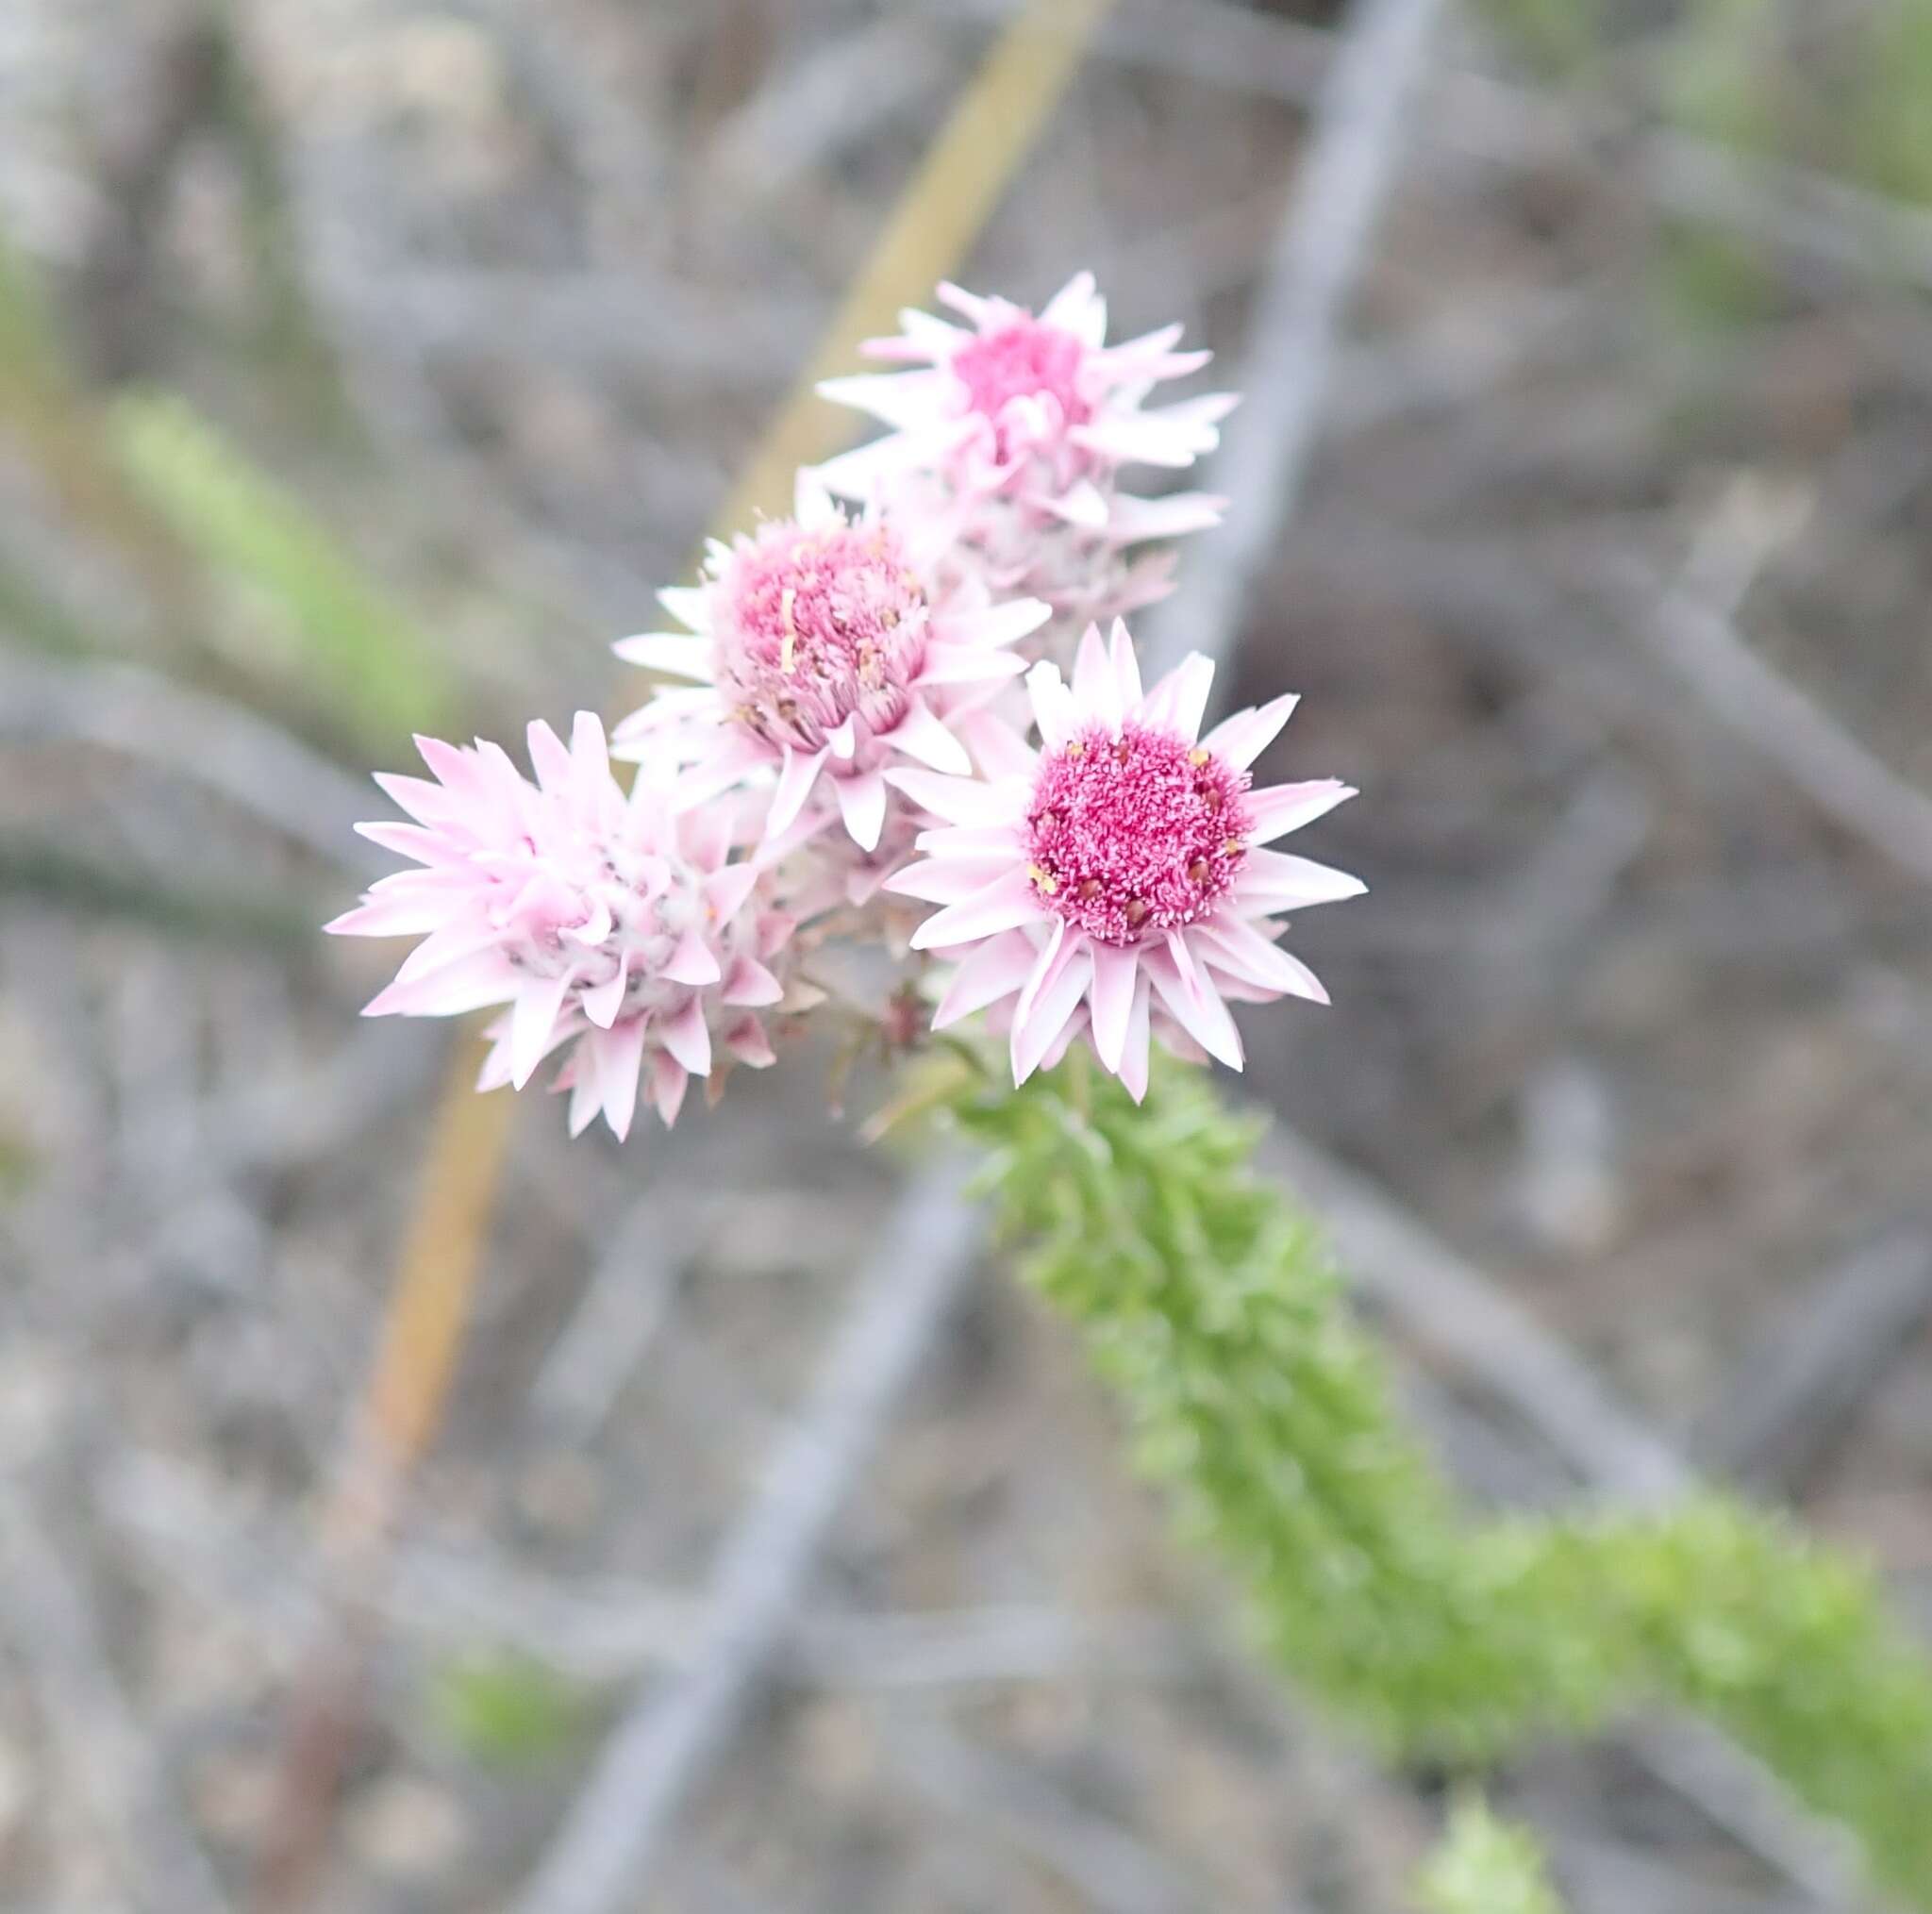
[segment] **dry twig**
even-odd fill
[[[211,1864],[176,1807],[167,1800],[159,1762],[112,1669],[87,1584],[59,1552],[23,1485],[0,1478],[0,1623],[13,1638],[19,1665],[28,1673],[42,1701],[46,1732],[58,1751],[67,1784],[87,1806],[132,1905],[166,1914],[218,1914],[230,1904]]]
[[[690,1668],[662,1693],[647,1691],[611,1736],[591,1778],[520,1902],[518,1914],[609,1914],[641,1890],[677,1807],[735,1722],[787,1631],[823,1538],[869,1456],[887,1417],[980,1251],[980,1224],[960,1197],[958,1171],[949,1166],[927,1172],[909,1190],[860,1282],[858,1296],[821,1373],[808,1406],[727,1547],[712,1581],[705,1639]]]

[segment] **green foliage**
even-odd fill
[[[413,728],[434,727],[452,707],[450,675],[431,641],[383,593],[329,532],[189,405],[174,395],[144,392],[118,400],[110,418],[122,462],[140,491],[211,570],[246,591],[263,610],[288,624],[315,701],[335,713],[360,745],[381,753]]]
[[[1759,0],[1693,0],[1673,39],[1667,75],[1669,110],[1678,123],[1725,144],[1777,159],[1795,161],[1910,201],[1932,201],[1932,0],[1885,0],[1824,20],[1807,0],[1781,7]]]
[[[1799,127],[1781,121],[1781,115],[1802,113],[1804,105],[1792,92],[1798,75],[1787,73],[1780,64],[1776,32],[1780,23],[1779,9],[1759,0],[1694,0],[1674,35],[1665,80],[1668,110],[1678,123],[1723,143],[1764,152],[1778,151],[1781,140],[1794,139]]]
[[[30,267],[4,234],[0,234],[0,367],[8,385],[19,384],[42,388],[67,380],[69,374],[54,321]]]
[[[97,648],[92,633],[60,603],[0,553],[0,636],[40,651],[64,657],[83,655]]]
[[[1174,1493],[1186,1531],[1219,1552],[1246,1593],[1259,1640],[1314,1694],[1364,1727],[1389,1753],[1478,1763],[1532,1733],[1590,1728],[1647,1697],[1696,1708],[1765,1760],[1814,1808],[1840,1817],[1862,1836],[1875,1874],[1920,1906],[1932,1907],[1932,1668],[1883,1612],[1868,1575],[1765,1512],[1706,1496],[1667,1510],[1480,1522],[1464,1510],[1421,1445],[1399,1425],[1381,1356],[1352,1319],[1307,1219],[1250,1171],[1252,1125],[1227,1115],[1201,1077],[1162,1072],[1140,1110],[1110,1078],[1090,1083],[1078,1060],[1019,1092],[974,1090],[955,1104],[959,1123],[991,1150],[988,1177],[1035,1287],[1083,1331],[1097,1367],[1121,1396],[1141,1469]]]
[[[1862,108],[1851,122],[1859,174],[1880,189],[1915,201],[1932,201],[1932,0],[1891,0],[1871,11],[1859,64],[1863,96]]]
[[[1460,1797],[1452,1810],[1444,1841],[1424,1868],[1416,1882],[1416,1896],[1429,1914],[1562,1914],[1561,1906],[1549,1880],[1539,1846],[1526,1830],[1497,1821],[1479,1795]]]
[[[1507,43],[1533,71],[1557,78],[1574,77],[1583,69],[1601,42],[1605,27],[1601,0],[1485,0],[1481,9]]]
[[[1681,221],[1666,223],[1659,237],[1657,289],[1663,316],[1688,325],[1695,335],[1724,336],[1773,317],[1777,308],[1780,286],[1760,246],[1716,228]]]
[[[586,1726],[586,1706],[579,1690],[549,1666],[519,1653],[477,1653],[467,1656],[441,1671],[431,1695],[431,1711],[442,1734],[469,1758],[494,1767],[518,1767],[539,1764],[576,1739]]]

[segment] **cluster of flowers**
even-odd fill
[[[423,940],[367,1012],[442,1016],[502,1006],[481,1087],[522,1086],[556,1053],[574,1135],[598,1116],[625,1137],[641,1087],[669,1123],[695,1074],[715,1093],[730,1065],[774,1061],[768,1023],[825,1001],[806,963],[831,937],[862,937],[892,954],[936,1030],[977,1013],[1008,1037],[1016,1083],[1080,1040],[1139,1097],[1147,1080],[1150,1043],[1241,1067],[1229,1002],[1325,996],[1311,972],[1278,946],[1281,912],[1358,893],[1356,878],[1267,846],[1353,793],[1334,779],[1254,790],[1249,768],[1289,718],[1290,696],[1201,732],[1214,668],[1197,654],[1146,689],[1122,615],[1165,592],[1171,560],[1134,548],[1214,524],[1222,502],[1196,492],[1141,499],[1121,489],[1123,466],[1185,467],[1215,445],[1224,394],[1147,408],[1154,386],[1198,369],[1207,355],[1174,351],[1179,326],[1108,347],[1105,303],[1083,274],[1039,312],[941,287],[964,325],[908,310],[900,335],[866,349],[912,369],[828,382],[826,395],[870,411],[891,430],[799,478],[794,514],[709,548],[698,584],[660,594],[682,629],[625,640],[620,656],[672,679],[612,736],[581,712],[567,746],[544,723],[529,726],[530,780],[498,745],[418,741],[431,778],[377,779],[412,820],[359,826],[417,867],[381,880],[331,931]],[[613,755],[640,767],[627,794],[610,769]]]

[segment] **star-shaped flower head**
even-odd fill
[[[835,807],[854,843],[869,854],[879,845],[891,795],[884,771],[908,761],[958,774],[974,768],[958,727],[1026,665],[1010,648],[1049,617],[1047,605],[1024,599],[994,604],[977,579],[942,577],[935,532],[875,508],[850,517],[810,474],[800,474],[794,516],[710,549],[699,586],[664,591],[660,600],[690,630],[646,634],[617,644],[621,657],[701,685],[660,693],[620,725],[614,737],[621,757],[669,756],[686,767],[678,784],[688,802],[702,802],[742,782],[771,782],[767,834],[787,834],[810,803]]]
[[[1017,1083],[1085,1030],[1101,1063],[1140,1098],[1146,1086],[1151,1035],[1241,1068],[1242,1051],[1226,1002],[1327,997],[1307,967],[1277,946],[1279,912],[1359,894],[1365,888],[1355,876],[1265,847],[1355,793],[1334,779],[1253,790],[1249,768],[1288,720],[1294,696],[1239,713],[1200,738],[1214,666],[1194,653],[1145,693],[1125,625],[1115,624],[1110,649],[1093,627],[1083,638],[1071,687],[1050,662],[1036,666],[1026,683],[1042,745],[1029,767],[993,781],[899,772],[894,778],[946,824],[920,838],[924,857],[889,881],[889,890],[943,906],[914,933],[912,945],[963,957],[932,1022],[940,1029],[991,1005],[1004,1007]]]
[[[364,1014],[451,1015],[505,1004],[478,1088],[524,1087],[547,1055],[569,1049],[556,1087],[570,1090],[573,1136],[601,1113],[617,1137],[627,1135],[641,1076],[664,1122],[675,1120],[691,1076],[712,1074],[715,1040],[732,1060],[761,1068],[774,1059],[758,1011],[779,1004],[785,990],[774,971],[794,924],[768,902],[761,861],[731,854],[743,836],[741,805],[685,807],[663,782],[641,775],[627,797],[611,774],[602,724],[578,712],[569,748],[541,721],[527,730],[535,784],[493,742],[460,748],[427,737],[416,741],[434,779],[384,775],[376,781],[416,821],[361,824],[361,834],[422,866],[378,880],[360,905],[326,926],[335,933],[424,938]]]
[[[916,370],[832,379],[818,388],[824,395],[869,412],[892,428],[885,435],[818,468],[827,486],[846,497],[891,496],[943,524],[958,564],[975,571],[994,593],[1018,591],[1048,600],[1067,648],[1086,623],[1128,611],[1166,593],[1172,564],[1166,555],[1129,560],[1125,547],[1214,524],[1224,502],[1195,491],[1141,499],[1119,489],[1120,467],[1139,463],[1180,470],[1217,445],[1217,423],[1236,403],[1230,394],[1209,394],[1150,409],[1143,405],[1155,385],[1198,370],[1209,355],[1174,350],[1182,330],[1177,324],[1109,347],[1105,342],[1107,308],[1091,274],[1072,279],[1037,316],[1007,301],[942,285],[938,296],[964,318],[964,325],[908,309],[900,336],[867,342],[871,357],[914,363]]]

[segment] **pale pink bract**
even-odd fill
[[[1007,1023],[1016,1083],[1085,1034],[1103,1065],[1140,1097],[1146,1089],[1150,1038],[1241,1068],[1242,1049],[1226,1004],[1292,995],[1325,1003],[1325,991],[1307,968],[1278,946],[1280,912],[1360,894],[1357,878],[1265,847],[1355,794],[1336,779],[1252,790],[1249,768],[1280,730],[1297,701],[1291,695],[1237,714],[1200,738],[1214,667],[1195,653],[1145,693],[1125,625],[1115,624],[1110,648],[1091,627],[1082,641],[1071,687],[1051,662],[1036,666],[1027,686],[1042,745],[1030,763],[995,779],[951,779],[924,773],[894,773],[895,781],[946,824],[919,839],[924,857],[888,882],[891,890],[942,907],[913,934],[913,946],[963,957],[933,1019],[936,1030],[990,1007]]]
[[[731,853],[746,832],[737,805],[687,807],[658,779],[640,775],[627,797],[612,775],[601,722],[578,712],[569,748],[541,721],[527,730],[534,783],[492,742],[463,748],[425,737],[417,743],[435,780],[384,775],[376,781],[416,822],[358,824],[361,834],[422,866],[378,880],[360,905],[326,926],[333,933],[424,938],[365,1014],[452,1015],[506,1004],[478,1088],[523,1087],[548,1055],[568,1049],[557,1087],[570,1090],[573,1136],[600,1113],[617,1137],[627,1135],[641,1078],[665,1123],[675,1120],[691,1076],[711,1076],[716,1044],[729,1060],[761,1068],[774,1057],[758,1011],[780,1004],[785,990],[774,969],[794,925],[772,902],[763,864]]]
[[[711,548],[700,585],[662,591],[660,600],[690,630],[644,634],[617,643],[619,657],[699,686],[661,691],[616,729],[618,755],[675,761],[685,802],[702,802],[737,785],[769,783],[767,835],[789,833],[809,806],[831,807],[859,852],[879,850],[894,798],[885,770],[906,760],[957,774],[972,770],[967,719],[1026,666],[1010,647],[1049,617],[1046,605],[1023,598],[994,605],[976,580],[941,578],[931,527],[874,510],[852,519],[808,474],[800,475],[794,516]]]
[[[818,468],[830,490],[851,498],[885,497],[941,526],[956,568],[974,573],[993,593],[1023,592],[1052,604],[1056,623],[1032,650],[1066,649],[1086,623],[1129,612],[1170,590],[1170,556],[1128,558],[1126,547],[1203,528],[1217,522],[1223,501],[1192,491],[1143,499],[1120,490],[1119,468],[1137,462],[1180,470],[1217,445],[1217,424],[1235,403],[1230,394],[1208,394],[1149,410],[1143,404],[1155,385],[1197,371],[1209,355],[1174,350],[1181,330],[1176,325],[1109,347],[1105,342],[1107,311],[1091,275],[1081,273],[1036,316],[1016,305],[942,285],[939,295],[968,322],[962,326],[914,309],[902,313],[902,335],[866,343],[869,355],[915,364],[916,370],[827,380],[821,393],[871,413],[891,427],[887,434]]]

